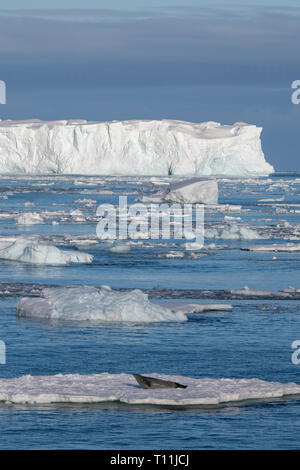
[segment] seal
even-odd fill
[[[168,381],[151,377],[141,375],[137,374],[133,374],[134,377],[140,386],[145,389],[149,389],[150,388],[155,389],[176,388],[180,388],[184,389],[188,387],[186,386],[176,382]]]

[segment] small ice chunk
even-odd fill
[[[38,213],[34,212],[35,213],[26,212],[17,217],[16,222],[19,225],[31,225],[40,224],[44,223],[43,219]]]
[[[154,202],[158,203],[163,202],[170,202],[182,204],[196,203],[203,204],[217,204],[218,200],[218,185],[215,179],[204,180],[199,178],[191,178],[180,182],[171,184],[167,188],[165,187],[153,194],[145,195],[141,196],[141,201],[145,203],[148,202]]]

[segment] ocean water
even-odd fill
[[[6,289],[0,288],[0,339],[6,343],[6,364],[0,364],[0,378],[11,378],[29,374],[33,375],[115,373],[173,374],[197,378],[257,378],[269,381],[300,383],[300,365],[293,364],[291,342],[300,339],[299,300],[267,297],[228,299],[222,291],[243,288],[278,291],[291,287],[299,289],[300,252],[253,252],[246,249],[258,245],[300,243],[300,174],[276,174],[266,178],[219,179],[220,203],[230,206],[205,210],[205,232],[210,233],[201,252],[206,256],[192,257],[179,240],[142,241],[132,244],[130,253],[119,254],[90,246],[85,250],[95,256],[93,265],[53,266],[38,266],[0,260],[0,283],[5,283]],[[18,405],[0,404],[1,433],[0,449],[131,449],[175,449],[225,449],[300,448],[300,397],[287,397],[283,399],[252,401],[207,408],[176,408],[159,406],[136,406],[117,403],[85,404]],[[0,237],[13,237],[17,235],[37,235],[57,246],[68,249],[95,239],[97,222],[96,207],[103,203],[118,204],[119,195],[128,195],[128,203],[133,202],[140,192],[155,189],[175,179],[165,178],[86,177],[80,176],[0,176]],[[109,285],[113,288],[144,289],[165,288],[170,295],[190,302],[213,303],[231,303],[233,312],[215,312],[190,316],[186,323],[124,324],[101,324],[23,319],[17,318],[15,306],[22,295],[22,283],[56,285]],[[23,212],[37,212],[44,217],[44,224],[28,226],[16,225],[16,218]],[[72,213],[76,209],[82,210],[84,221],[76,221]],[[172,251],[184,253],[182,258],[165,257]],[[210,290],[212,295],[200,300],[202,290]],[[256,232],[239,232],[238,226]],[[154,299],[160,291],[156,289],[150,294]],[[242,206],[233,212],[232,207]]]

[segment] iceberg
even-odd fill
[[[34,213],[27,212],[22,214],[17,217],[16,222],[19,225],[33,225],[40,224],[44,223],[43,219],[38,213],[34,212]]]
[[[125,293],[112,290],[109,286],[103,286],[99,289],[94,287],[84,286],[78,287],[62,287],[46,288],[42,289],[40,297],[36,298],[25,297],[20,300],[16,307],[17,312],[19,317],[33,317],[47,319],[54,319],[78,321],[128,322],[181,322],[187,320],[186,314],[179,312],[173,312],[169,309],[160,305],[153,303],[148,300],[148,295],[137,289]]]
[[[94,257],[88,253],[84,253],[77,251],[62,250],[54,246],[40,243],[34,240],[21,237],[12,242],[10,241],[0,243],[0,259],[10,260],[33,264],[44,265],[66,265],[76,263],[92,263]]]
[[[142,120],[99,122],[90,122],[83,120],[65,120],[45,122],[36,119],[21,121],[0,121],[0,173],[59,174],[135,175],[150,175],[157,176],[168,175],[191,176],[221,175],[234,176],[255,176],[268,175],[275,169],[265,161],[260,138],[262,128],[254,125],[239,122],[232,125],[222,125],[216,122],[193,123],[175,120]]]
[[[240,379],[228,378],[203,378],[197,379],[173,375],[165,375],[153,373],[146,374],[158,379],[182,383],[186,385],[186,389],[179,388],[165,389],[144,389],[138,386],[133,375],[124,373],[118,374],[112,374],[105,372],[98,374],[83,375],[79,374],[60,374],[48,376],[35,376],[27,375],[15,378],[0,378],[0,401],[15,404],[84,403],[119,402],[133,405],[142,404],[181,406],[215,406],[228,403],[232,404],[250,400],[262,400],[269,401],[290,396],[300,397],[300,385],[293,383],[268,382],[257,378],[244,378]]]
[[[218,185],[216,180],[203,180],[199,178],[192,178],[187,180],[169,185],[168,187],[164,187],[160,190],[152,194],[142,196],[141,201],[145,203],[150,202],[158,203],[163,202],[172,202],[182,204],[194,203],[207,204],[218,204]]]

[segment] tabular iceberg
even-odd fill
[[[222,125],[216,122],[193,123],[173,120],[92,122],[81,120],[67,120],[46,122],[38,120],[26,121],[0,121],[0,173],[32,173],[41,174],[46,173],[120,175],[179,175],[184,176],[199,175],[257,176],[271,174],[275,169],[265,161],[260,139],[262,128],[244,123],[236,123],[232,125]]]
[[[37,298],[24,297],[18,303],[16,307],[19,316],[26,317],[31,317],[77,321],[97,321],[120,322],[178,322],[186,321],[187,317],[181,312],[173,312],[167,308],[149,301],[148,296],[138,289],[127,292],[118,292],[104,286],[99,289],[87,286],[81,286],[79,287],[62,287],[46,288],[42,290],[41,297]]]

